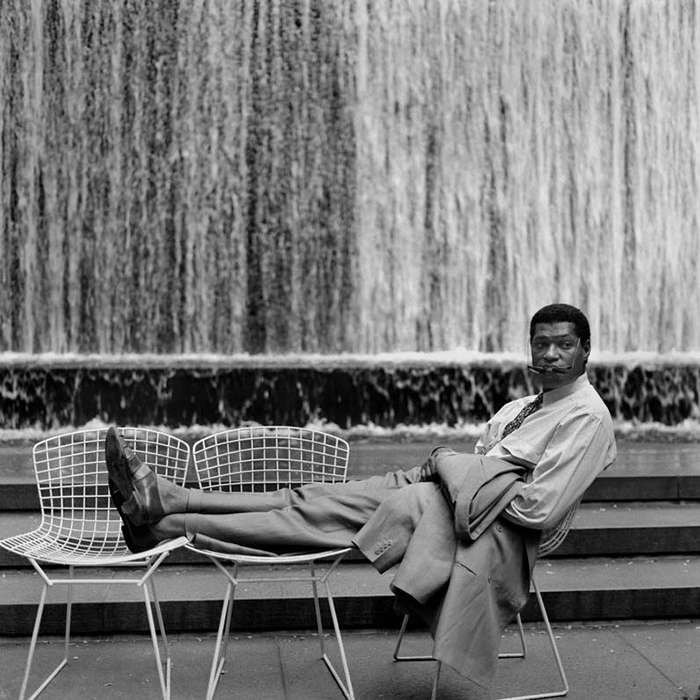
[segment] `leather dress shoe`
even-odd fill
[[[122,497],[120,513],[127,516],[133,525],[139,526],[158,521],[165,514],[158,490],[158,477],[148,466],[143,463],[117,432],[114,427],[110,427],[105,438],[105,458],[110,479]]]
[[[124,445],[123,441],[118,434],[115,428],[112,425],[108,430],[105,439],[105,460],[110,481],[120,492],[124,500],[129,498],[133,489],[131,482],[130,473],[123,449]]]
[[[153,533],[148,525],[134,525],[129,516],[123,512],[124,501],[121,492],[115,482],[110,478],[108,481],[108,485],[113,504],[119,513],[122,521],[122,533],[128,548],[133,553],[141,553],[149,550],[158,545],[160,541]]]

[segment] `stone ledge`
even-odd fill
[[[0,361],[0,422],[5,429],[49,429],[64,425],[83,425],[96,417],[107,422],[175,427],[195,424],[232,426],[251,421],[267,424],[305,425],[312,421],[325,420],[342,428],[370,424],[390,428],[401,425],[480,423],[507,401],[532,392],[531,378],[521,363],[483,360],[475,362],[364,360],[329,362],[236,359],[214,363],[192,357],[183,362],[166,356],[157,361],[75,359],[65,360]],[[672,426],[700,416],[700,365],[691,362],[651,363],[642,364],[598,363],[589,366],[589,375],[616,420],[654,422]]]

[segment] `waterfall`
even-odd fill
[[[700,196],[700,18],[695,3],[672,0],[386,0],[180,0],[0,0],[0,350],[27,353],[365,353],[450,350],[459,347],[482,352],[523,352],[529,315],[552,300],[573,303],[588,312],[595,347],[609,351],[700,351]]]

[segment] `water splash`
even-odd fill
[[[84,3],[5,0],[0,7],[0,350],[36,353],[363,353],[452,350],[522,352],[529,315],[541,304],[560,299],[584,307],[590,317],[595,345],[609,352],[699,350],[700,152],[698,39],[700,18],[693,3],[621,0],[615,3],[458,0],[336,3],[319,0],[95,1]]]

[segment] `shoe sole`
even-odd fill
[[[132,483],[127,461],[122,440],[115,429],[110,429],[105,440],[105,460],[110,479],[118,489],[122,497],[124,502],[128,500],[134,490]],[[114,454],[112,450],[108,448],[108,442],[113,436],[114,442],[118,449],[118,454]]]
[[[108,481],[108,486],[113,504],[118,512],[122,521],[122,534],[129,550],[133,553],[141,553],[147,551],[158,544],[158,541],[147,526],[142,525],[140,526],[134,525],[127,514],[125,514],[122,508],[124,500],[120,490],[116,483],[110,478]],[[143,541],[143,537],[149,537],[148,543]],[[142,534],[136,531],[142,529]]]

